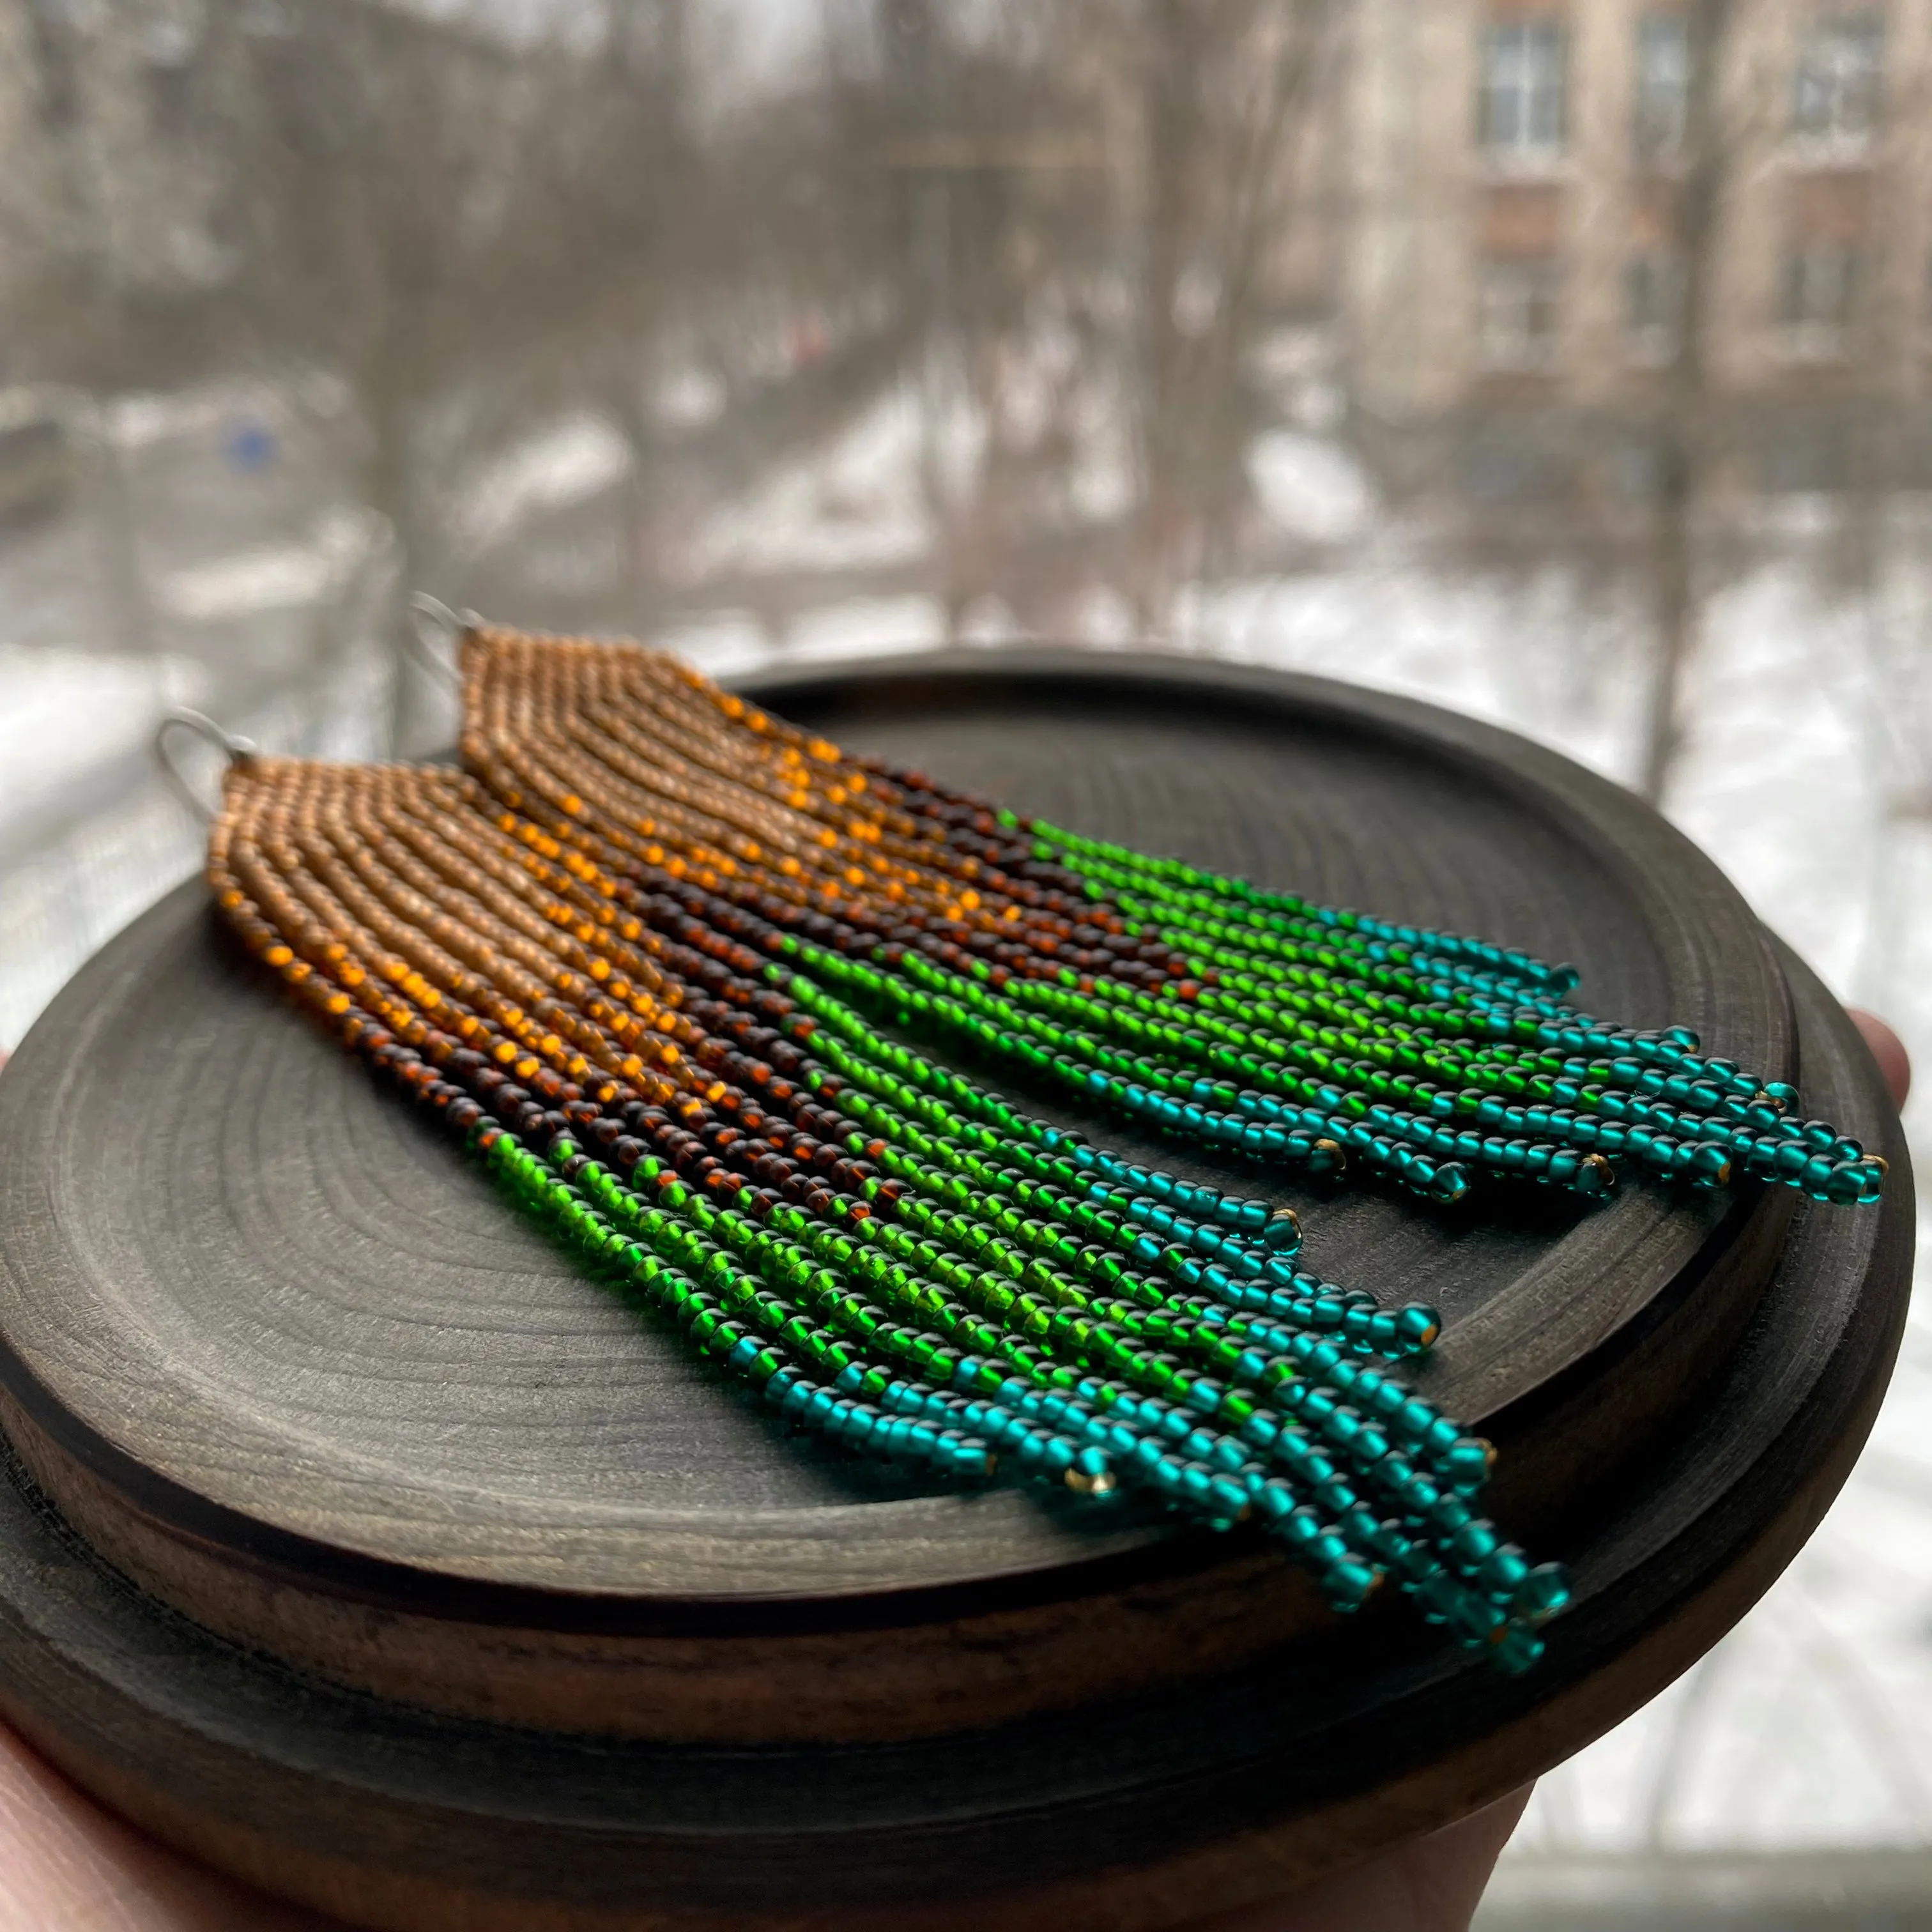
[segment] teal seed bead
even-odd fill
[[[1493,1662],[1506,1673],[1518,1675],[1533,1666],[1545,1653],[1545,1641],[1532,1630],[1514,1625],[1508,1626],[1496,1634],[1488,1652]]]
[[[1468,1647],[1486,1646],[1497,1640],[1507,1624],[1504,1612],[1481,1595],[1465,1590],[1459,1594],[1448,1620],[1456,1636]]]
[[[1279,1477],[1258,1477],[1249,1489],[1249,1502],[1256,1515],[1268,1527],[1278,1528],[1301,1505],[1297,1492]]]
[[[1522,1552],[1513,1544],[1500,1543],[1478,1564],[1472,1580],[1498,1602],[1506,1605],[1512,1602],[1529,1573],[1530,1565]]]
[[[1303,1234],[1300,1220],[1291,1209],[1279,1209],[1269,1216],[1262,1232],[1263,1244],[1270,1254],[1280,1256],[1293,1255],[1302,1246]]]
[[[1441,1333],[1441,1318],[1434,1310],[1417,1304],[1397,1311],[1395,1318],[1396,1334],[1406,1352],[1421,1351],[1432,1346]]]
[[[1571,1598],[1568,1576],[1560,1564],[1547,1563],[1532,1568],[1516,1588],[1508,1606],[1513,1618],[1532,1624],[1548,1620],[1568,1606]]]
[[[1368,1600],[1381,1581],[1380,1570],[1357,1557],[1344,1554],[1317,1572],[1317,1585],[1332,1607],[1343,1612],[1353,1612]]]
[[[1688,1166],[1693,1178],[1704,1184],[1715,1186],[1726,1184],[1731,1178],[1732,1169],[1730,1151],[1715,1141],[1705,1141],[1688,1148]]]
[[[1480,1438],[1465,1437],[1455,1442],[1443,1456],[1438,1466],[1447,1480],[1464,1494],[1472,1494],[1486,1482],[1493,1464],[1494,1452],[1491,1444]]]

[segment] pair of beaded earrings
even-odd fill
[[[1631,1033],[1566,1004],[1576,973],[1489,945],[1322,906],[1028,819],[795,730],[655,650],[525,635],[476,623],[464,634],[462,767],[346,766],[248,755],[232,767],[209,847],[208,878],[228,922],[335,1035],[469,1146],[515,1204],[658,1310],[790,1422],[851,1449],[983,1483],[997,1466],[1095,1498],[1138,1490],[1216,1528],[1252,1517],[1280,1539],[1338,1610],[1359,1606],[1384,1580],[1506,1670],[1527,1668],[1569,1592],[1559,1566],[1534,1564],[1477,1512],[1494,1453],[1383,1366],[1430,1346],[1440,1324],[1426,1307],[1387,1308],[1301,1268],[1294,1212],[1137,1165],[1030,1114],[962,1070],[970,1066],[1265,1171],[1368,1169],[1439,1202],[1499,1174],[1600,1197],[1628,1169],[1713,1186],[1744,1172],[1839,1203],[1876,1200],[1884,1163],[1792,1108],[1796,1093],[1700,1053],[1689,1032]]]

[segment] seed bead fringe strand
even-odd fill
[[[1534,1564],[1475,1511],[1493,1453],[1380,1366],[1430,1346],[1440,1325],[1426,1308],[1388,1309],[1300,1268],[1292,1211],[1194,1184],[1090,1145],[879,1029],[928,1040],[1181,1140],[1318,1174],[1359,1163],[1443,1200],[1495,1172],[1604,1193],[1622,1161],[1713,1186],[1741,1167],[1834,1201],[1875,1198],[1883,1166],[1678,1031],[1641,1035],[1591,1021],[1563,1003],[1575,974],[1463,939],[1393,927],[1093,842],[840,752],[725,694],[663,653],[477,628],[465,638],[465,772],[250,758],[235,767],[210,844],[210,882],[240,937],[336,1034],[470,1145],[508,1193],[800,1425],[848,1448],[984,1481],[1000,1466],[1096,1498],[1137,1490],[1219,1528],[1252,1516],[1274,1532],[1338,1610],[1356,1608],[1385,1580],[1506,1670],[1527,1668],[1569,1591],[1558,1566]]]

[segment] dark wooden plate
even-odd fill
[[[1636,800],[1547,752],[1443,712],[1316,681],[1178,662],[1033,655],[796,674],[762,688],[791,715],[1053,818],[1322,896],[1576,960],[1586,1006],[1642,1024],[1683,1020],[1887,1154],[1896,1179],[1880,1211],[1808,1209],[1785,1190],[1696,1196],[1639,1187],[1594,1212],[1526,1189],[1438,1213],[1373,1188],[1327,1198],[1286,1184],[1322,1269],[1388,1298],[1435,1301],[1448,1328],[1420,1380],[1503,1445],[1498,1517],[1579,1566],[1580,1602],[1530,1678],[1508,1683],[1380,1608],[1342,1625],[1256,1538],[1178,1533],[1163,1520],[1008,1491],[943,1495],[854,1466],[794,1438],[586,1281],[232,959],[190,887],[124,934],[61,997],[0,1080],[0,1408],[19,1460],[0,1499],[0,1698],[47,1750],[135,1815],[263,1881],[386,1924],[620,1924],[743,1918],[975,1924],[995,1891],[1020,1912],[1154,1925],[1246,1897],[1464,1809],[1575,1748],[1700,1654],[1794,1550],[1844,1474],[1885,1377],[1909,1268],[1910,1194],[1895,1124],[1855,1034],[1703,857]]]

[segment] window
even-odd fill
[[[1795,77],[1793,133],[1802,140],[1834,146],[1859,148],[1868,143],[1877,129],[1882,86],[1884,21],[1876,10],[1853,13],[1820,14],[1811,20],[1806,29]]]
[[[1634,145],[1639,160],[1653,162],[1669,158],[1682,150],[1687,128],[1692,60],[1688,20],[1681,15],[1655,14],[1645,16],[1639,22],[1633,120]]]
[[[1807,244],[1791,249],[1785,258],[1780,310],[1790,354],[1803,359],[1832,358],[1842,354],[1856,296],[1860,264],[1858,250],[1847,244]]]
[[[1622,441],[1612,451],[1607,467],[1609,481],[1618,497],[1634,502],[1654,502],[1662,495],[1666,480],[1672,471],[1670,455],[1660,440],[1646,439]]]
[[[64,9],[47,0],[29,0],[26,12],[30,45],[27,56],[38,68],[37,88],[41,116],[50,129],[64,128],[73,124],[80,112],[76,37]]]
[[[1462,487],[1478,502],[1487,506],[1532,501],[1546,501],[1562,492],[1568,482],[1560,457],[1545,446],[1514,440],[1502,440],[1491,431],[1463,452],[1460,467]]]
[[[1481,45],[1478,134],[1485,153],[1492,160],[1518,164],[1546,162],[1561,153],[1564,137],[1566,38],[1562,23],[1550,20],[1532,20],[1493,25],[1484,31]]]
[[[1624,281],[1625,331],[1632,359],[1654,365],[1666,364],[1676,357],[1682,337],[1684,286],[1682,262],[1673,254],[1655,250],[1636,255],[1626,264]]]
[[[1482,368],[1493,372],[1546,370],[1554,362],[1556,343],[1559,270],[1553,260],[1494,261],[1484,265],[1480,278],[1478,348]]]

